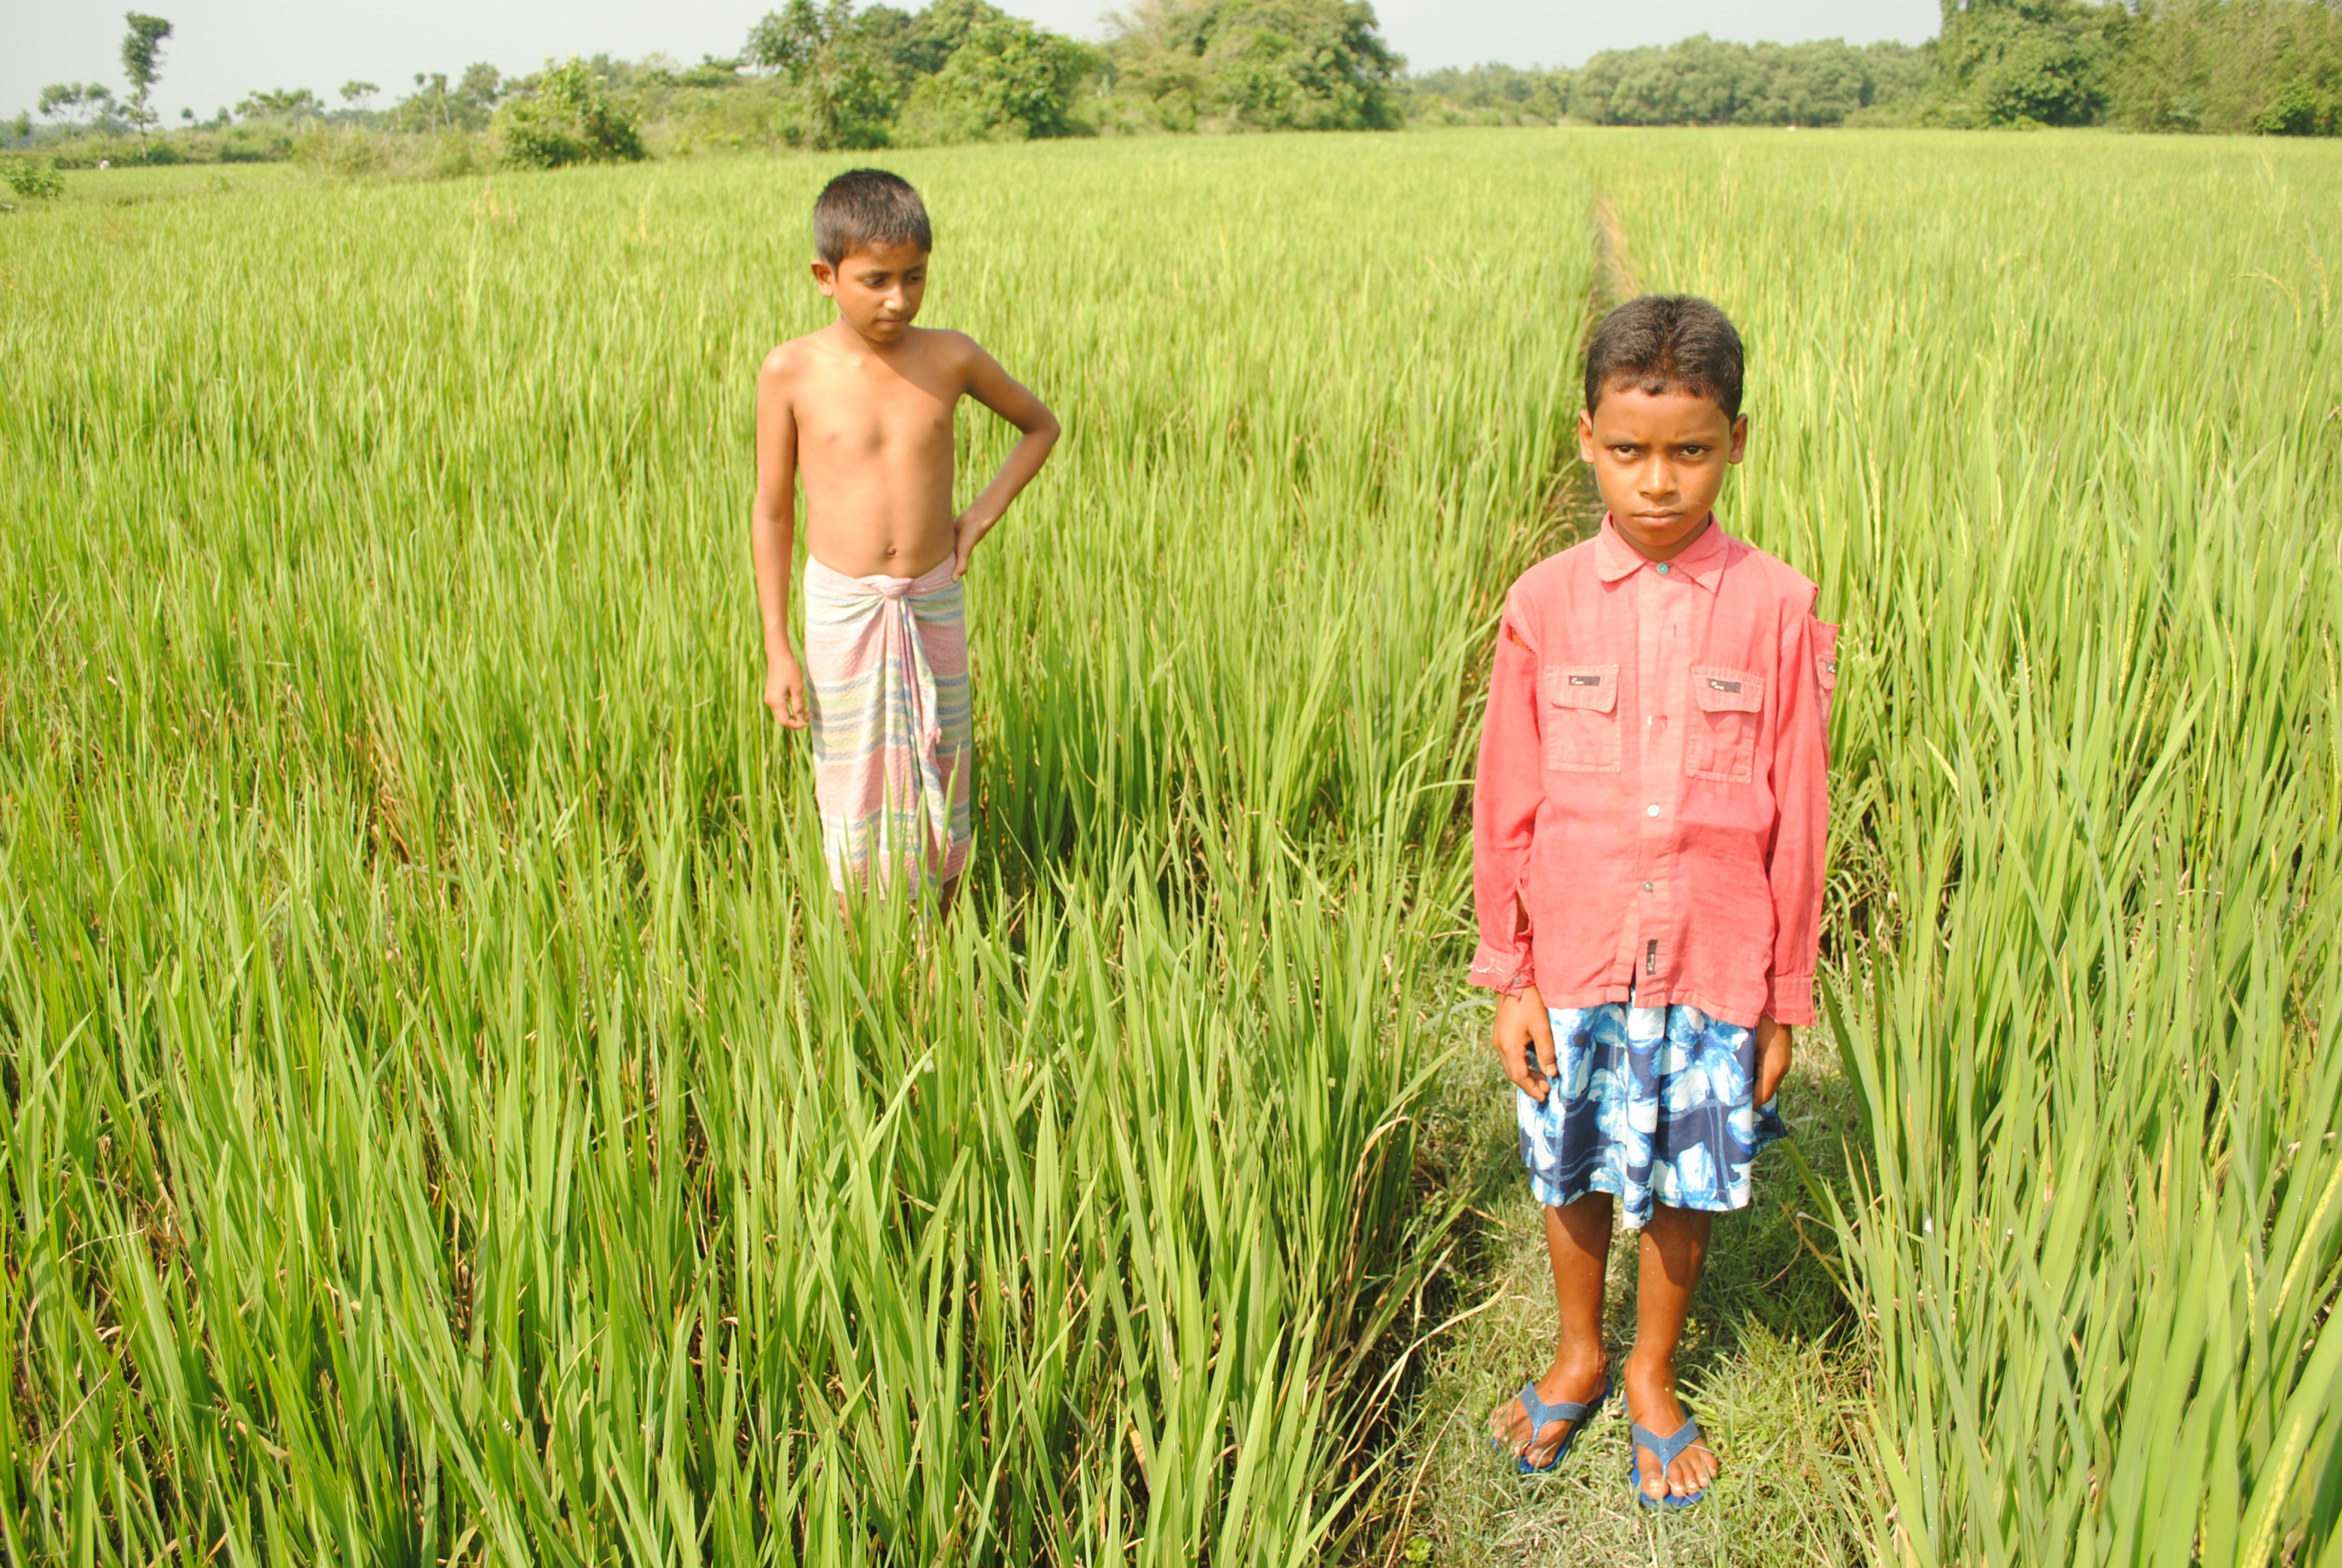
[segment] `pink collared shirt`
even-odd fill
[[[1510,588],[1497,637],[1474,801],[1475,894],[1481,941],[1470,974],[1473,983],[1512,994],[1533,980],[1548,1008],[1635,1001],[1638,1006],[1686,1004],[1726,1023],[1812,1024],[1827,837],[1827,718],[1835,684],[1837,628],[1815,619],[1816,584],[1780,561],[1726,534],[1717,521],[1671,563],[1653,564],[1626,544],[1606,516],[1597,535],[1530,568]]]

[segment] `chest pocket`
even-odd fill
[[[1544,711],[1540,716],[1546,769],[1555,771],[1589,773],[1620,772],[1623,748],[1616,710],[1619,664],[1609,664],[1549,665],[1543,667]]]
[[[1690,672],[1691,691],[1696,715],[1686,727],[1684,748],[1685,772],[1688,776],[1728,784],[1751,783],[1756,743],[1764,702],[1765,680],[1752,673],[1724,666],[1694,666]]]

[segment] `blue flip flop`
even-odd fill
[[[1631,1436],[1628,1480],[1633,1495],[1645,1507],[1680,1510],[1691,1507],[1705,1499],[1706,1487],[1680,1498],[1667,1493],[1654,1500],[1643,1488],[1639,1473],[1639,1452],[1646,1447],[1656,1454],[1663,1478],[1676,1458],[1704,1436],[1686,1405],[1686,1420],[1671,1435],[1662,1438],[1634,1421],[1622,1398],[1622,1413],[1627,1415]]]
[[[1519,1474],[1549,1473],[1565,1459],[1587,1421],[1607,1403],[1614,1384],[1606,1373],[1605,1387],[1593,1400],[1585,1403],[1559,1402],[1548,1403],[1540,1397],[1534,1381],[1525,1383],[1517,1397],[1532,1423],[1531,1445],[1546,1425],[1561,1421],[1571,1422],[1571,1428],[1550,1460],[1543,1465],[1532,1465],[1524,1455],[1514,1455]],[[1492,1438],[1494,1445],[1506,1452],[1511,1452],[1510,1445]]]

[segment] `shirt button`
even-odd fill
[[[1646,806],[1646,815],[1656,818],[1660,814],[1660,808],[1658,804],[1653,804]]]
[[[1641,884],[1642,890],[1646,893],[1653,892],[1653,883],[1646,881]]]
[[[1664,576],[1669,574],[1670,566],[1668,563],[1658,563],[1656,568],[1658,574]]]

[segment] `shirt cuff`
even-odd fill
[[[1526,946],[1511,950],[1499,949],[1483,942],[1477,949],[1469,974],[1469,984],[1488,988],[1507,995],[1517,995],[1523,988],[1534,983],[1533,964],[1530,952]]]
[[[1809,974],[1795,976],[1774,976],[1770,979],[1767,1014],[1777,1023],[1793,1026],[1811,1026],[1817,1022],[1813,996],[1813,974]]]

